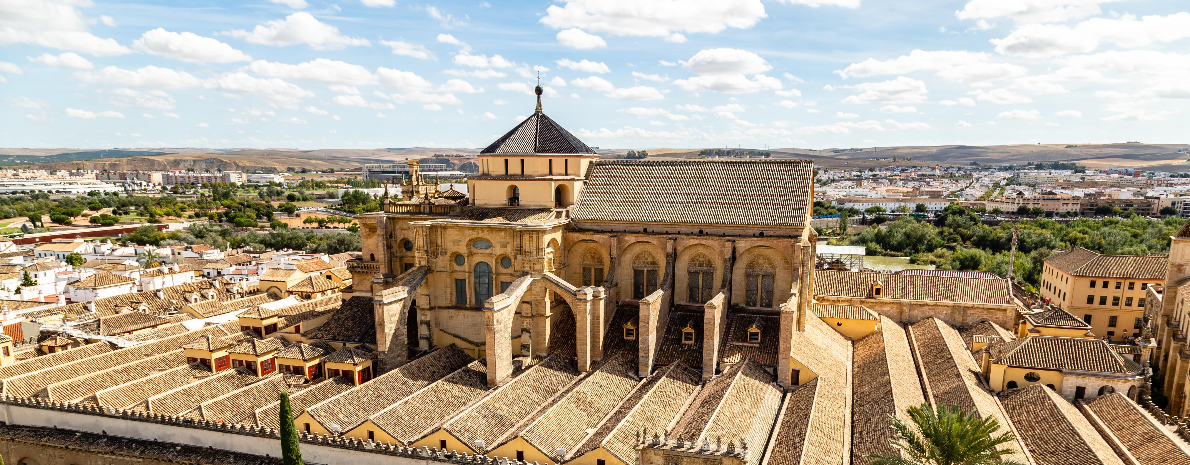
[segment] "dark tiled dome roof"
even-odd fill
[[[483,150],[480,154],[595,154],[596,152],[556,122],[540,111],[536,112]]]

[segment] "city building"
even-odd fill
[[[1168,254],[1154,254],[1141,256],[1127,255],[1102,255],[1079,247],[1075,247],[1055,254],[1045,259],[1039,289],[1041,297],[1081,319],[1091,327],[1091,331],[1095,336],[1115,341],[1138,336],[1142,328],[1148,287],[1164,283],[1169,259]]]

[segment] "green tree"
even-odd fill
[[[891,444],[898,453],[872,455],[872,465],[1019,465],[1008,458],[1016,451],[1006,447],[1017,439],[1010,430],[997,435],[1000,426],[994,417],[979,418],[975,413],[965,413],[957,407],[940,405],[935,412],[927,403],[920,406],[910,407],[907,412],[914,426],[907,424],[897,417],[892,417],[891,428],[895,431]]]
[[[283,465],[303,465],[300,449],[299,436],[294,423],[294,419],[288,393],[283,390],[280,393],[279,419]]]
[[[1169,216],[1178,215],[1178,210],[1171,206],[1167,206],[1160,209],[1159,215],[1163,216]]]
[[[901,204],[894,207],[893,212],[898,213],[906,214],[911,212],[909,211],[911,211],[909,206],[905,204]]]
[[[159,260],[160,256],[156,251],[146,247],[141,253],[137,255],[137,261],[141,267],[146,269],[160,266]]]
[[[887,210],[881,206],[872,206],[864,210],[864,213],[871,214],[885,213]]]
[[[915,205],[914,210],[916,213],[927,213],[928,211],[926,204],[922,203],[919,203]]]
[[[849,218],[848,214],[845,212],[840,214],[838,223],[837,228],[840,235],[845,235],[847,232],[849,223],[848,222]]]
[[[294,204],[289,202],[281,204],[278,208],[278,210],[286,213],[291,215],[295,213],[298,207]]]
[[[72,267],[76,267],[80,266],[85,263],[85,259],[78,253],[69,253],[65,258],[65,262]]]
[[[25,287],[33,286],[37,284],[36,280],[30,275],[28,271],[23,271],[20,286]]]

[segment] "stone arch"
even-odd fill
[[[1133,385],[1134,386],[1130,386],[1127,392],[1127,396],[1132,399],[1136,400],[1137,390],[1137,386]]]
[[[719,292],[722,281],[722,261],[715,249],[705,244],[694,244],[685,248],[677,255],[674,272],[674,301],[700,305],[710,300],[715,294]]]
[[[508,200],[507,206],[519,206],[520,202],[521,192],[518,186],[514,185],[509,185],[506,191],[506,196]]]
[[[620,288],[620,298],[627,300],[638,300],[633,297],[633,280],[635,272],[634,265],[637,256],[643,252],[649,252],[658,266],[657,280],[659,285],[663,275],[665,264],[664,260],[666,256],[662,248],[654,242],[644,241],[638,241],[625,246],[618,254],[615,266],[616,280]]]
[[[789,259],[778,250],[767,246],[754,246],[744,251],[737,261],[738,265],[734,267],[731,302],[736,305],[761,308],[775,308],[790,298],[793,281],[793,268]]]
[[[554,204],[555,208],[564,208],[569,207],[572,203],[570,190],[568,186],[564,184],[558,184],[554,190]]]
[[[631,267],[633,271],[632,287],[634,299],[642,299],[659,288],[662,269],[657,257],[650,250],[642,250],[633,256],[631,262]]]
[[[610,259],[608,252],[602,244],[594,241],[582,241],[570,246],[565,264],[567,281],[576,287],[589,286],[602,286],[608,276]]]
[[[1115,388],[1109,385],[1104,385],[1099,388],[1098,392],[1098,396],[1102,396],[1107,394],[1111,394],[1115,392]]]
[[[477,261],[473,268],[472,280],[474,288],[473,291],[476,305],[484,305],[487,299],[495,295],[494,290],[495,286],[494,282],[493,267],[487,261]]]
[[[555,272],[557,269],[557,258],[562,252],[560,245],[557,239],[551,238],[547,243],[545,250],[545,261],[546,271]]]

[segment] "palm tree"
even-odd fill
[[[908,408],[907,412],[913,425],[906,424],[900,418],[892,417],[891,427],[895,432],[891,445],[899,452],[888,454],[873,454],[871,465],[1021,465],[1007,458],[1016,452],[1005,446],[1017,440],[1011,431],[993,436],[1001,427],[995,418],[980,418],[974,413],[965,413],[957,407],[941,405],[935,410],[924,404]]]
[[[147,269],[156,267],[160,265],[159,261],[160,255],[153,249],[146,247],[137,257],[137,261],[143,269]]]

